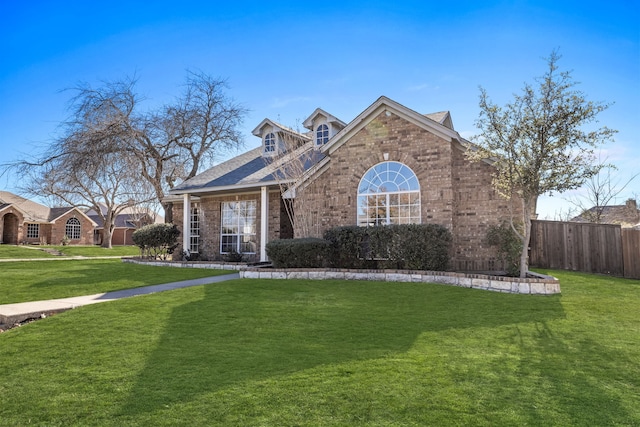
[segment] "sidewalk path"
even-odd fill
[[[203,278],[142,287],[115,291],[91,295],[48,300],[0,305],[0,325],[11,326],[29,319],[38,318],[61,312],[78,307],[86,305],[110,301],[134,296],[143,295],[164,291],[219,282],[236,279],[240,277],[238,273],[208,277]]]

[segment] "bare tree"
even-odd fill
[[[567,200],[579,210],[581,217],[588,222],[597,223],[601,223],[604,209],[622,193],[625,189],[640,173],[634,175],[626,181],[616,178],[613,174],[618,168],[614,165],[601,163],[601,168],[599,172],[585,181],[584,188],[585,192],[583,196],[576,196]]]
[[[537,87],[525,84],[522,95],[514,95],[514,101],[501,108],[490,101],[486,91],[481,88],[480,101],[480,117],[475,124],[482,132],[472,140],[477,144],[468,150],[468,156],[473,160],[491,160],[497,168],[493,183],[498,192],[508,198],[517,195],[523,200],[523,218],[516,218],[516,222],[522,221],[524,228],[519,230],[512,220],[512,228],[521,238],[520,276],[525,278],[528,270],[528,249],[531,232],[531,219],[536,213],[538,196],[548,193],[562,192],[580,187],[584,181],[597,173],[601,167],[595,162],[593,149],[611,138],[616,131],[603,127],[588,132],[583,129],[584,125],[596,122],[597,115],[610,105],[585,100],[584,94],[574,88],[577,83],[573,81],[569,72],[558,72],[559,55],[555,50],[547,60],[548,71],[536,81]]]
[[[242,143],[239,127],[246,110],[225,94],[226,82],[201,73],[188,72],[183,94],[173,103],[155,111],[143,112],[140,99],[135,90],[136,78],[126,78],[104,83],[96,89],[85,83],[73,88],[75,95],[70,102],[70,117],[61,124],[62,136],[53,140],[43,154],[4,166],[32,179],[24,184],[27,191],[38,196],[52,196],[74,205],[94,208],[98,214],[103,215],[99,203],[107,207],[104,218],[105,234],[103,245],[110,246],[110,235],[119,208],[147,202],[152,198],[165,209],[165,220],[171,221],[171,210],[164,202],[165,192],[179,182],[192,177],[226,150],[239,147]]]
[[[304,197],[305,188],[305,177],[307,173],[322,157],[319,151],[314,148],[314,143],[307,136],[289,128],[283,128],[277,134],[277,141],[273,154],[265,159],[272,171],[272,175],[279,185],[283,204],[288,218],[292,225],[295,237],[317,237],[320,231],[316,202],[313,197]]]
[[[148,200],[148,190],[139,179],[138,168],[133,157],[128,154],[127,148],[131,142],[131,133],[126,125],[136,104],[136,100],[131,91],[133,80],[104,84],[98,90],[82,84],[76,88],[77,94],[70,102],[70,118],[63,124],[63,135],[54,140],[44,154],[30,160],[24,160],[15,165],[24,178],[22,189],[32,195],[49,197],[73,206],[94,209],[103,222],[104,232],[102,247],[110,248],[116,215],[125,207]]]
[[[137,158],[141,165],[141,174],[152,186],[158,201],[162,203],[166,192],[180,182],[193,177],[204,167],[208,166],[219,156],[230,150],[239,148],[244,143],[239,128],[247,110],[225,94],[226,81],[213,78],[203,73],[188,72],[183,94],[171,104],[165,106],[160,110],[139,118],[136,124],[136,143],[131,147],[131,151]],[[170,210],[167,205],[163,204],[166,219],[170,221]]]

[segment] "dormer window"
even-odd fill
[[[327,143],[329,139],[329,129],[327,125],[326,124],[322,124],[317,127],[316,134],[316,145],[319,145],[317,146],[323,145]]]
[[[274,134],[275,133],[268,133],[264,138],[264,152],[270,154],[275,153],[276,149],[276,138]]]

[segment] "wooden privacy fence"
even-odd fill
[[[530,247],[530,265],[542,268],[563,269],[577,271],[608,274],[630,278],[640,279],[640,230],[624,229],[618,225],[534,220],[532,224],[532,231]]]

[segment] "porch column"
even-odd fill
[[[260,227],[261,231],[260,236],[260,261],[263,262],[268,261],[266,250],[266,246],[268,239],[268,213],[269,209],[268,188],[264,185],[261,189],[261,204]]]
[[[190,249],[190,203],[191,197],[190,199],[190,194],[183,194],[183,237],[182,246],[183,251],[186,251]]]

